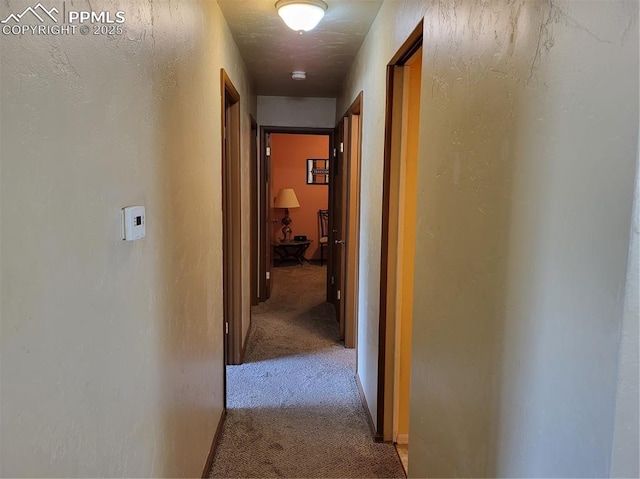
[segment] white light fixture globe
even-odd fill
[[[309,31],[316,27],[319,22],[323,18],[324,14],[328,7],[324,1],[320,0],[278,0],[275,5],[279,15],[290,29],[301,33]]]

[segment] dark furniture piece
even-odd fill
[[[303,260],[309,262],[304,256],[305,251],[308,249],[312,241],[310,239],[305,241],[300,241],[276,242],[272,243],[274,255],[274,265],[279,265],[282,261],[291,259],[296,261],[301,265],[303,264]]]
[[[324,210],[320,209],[322,210],[318,210],[319,232],[320,258],[320,264],[322,267],[324,260],[324,248],[328,243],[328,224],[329,214],[328,210]]]

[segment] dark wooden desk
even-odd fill
[[[274,265],[278,265],[285,260],[296,260],[301,265],[303,264],[303,260],[309,263],[308,259],[304,257],[304,254],[311,244],[312,240],[307,240],[305,241],[273,242],[272,246],[274,254]]]

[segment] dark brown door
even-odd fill
[[[251,273],[251,306],[259,305],[259,290],[258,277],[260,269],[259,266],[259,230],[260,226],[259,191],[258,185],[259,179],[259,167],[257,137],[257,124],[254,118],[250,115],[251,132],[250,145],[250,157],[251,161],[250,178],[250,196],[251,200],[250,207],[250,219],[251,251],[250,257],[251,265],[250,269]]]
[[[340,326],[340,339],[344,340],[345,327],[344,298],[346,243],[346,204],[347,196],[345,190],[347,186],[345,166],[345,133],[347,125],[347,118],[339,122],[335,132],[335,152],[334,163],[332,169],[331,184],[329,252],[329,301],[333,303],[336,311],[336,315]]]
[[[271,187],[272,183],[271,178],[271,133],[265,133],[265,153],[264,157],[265,177],[265,184],[263,202],[264,207],[266,211],[265,217],[266,221],[264,225],[265,231],[265,247],[266,269],[266,299],[270,298],[272,286],[271,277],[273,266],[273,257],[271,244],[272,238],[272,213],[271,202],[272,194]]]

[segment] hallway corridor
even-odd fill
[[[274,286],[271,299],[253,309],[252,326],[244,365],[228,367],[227,384],[227,414],[210,477],[405,477],[393,445],[374,443],[359,396],[355,380],[355,350],[346,350],[338,340],[338,327],[332,306],[324,302],[326,269],[314,265],[273,268]]]
[[[302,0],[318,14],[315,29],[291,28],[281,15],[298,0],[3,0],[0,9],[0,478],[405,477],[394,447],[372,438],[411,444],[408,478],[640,478],[640,0]],[[330,265],[270,266],[277,239],[304,237],[312,254],[321,242],[318,210],[329,210],[324,255]],[[303,153],[290,145],[278,151],[278,135],[329,136],[328,147]],[[280,190],[294,190],[297,201],[276,202]],[[325,295],[325,271],[331,271],[330,292]]]

